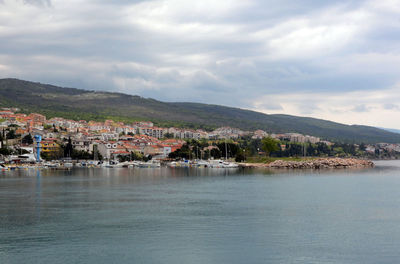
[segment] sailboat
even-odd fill
[[[211,160],[210,163],[210,167],[213,168],[237,168],[239,167],[238,164],[232,162],[228,162],[228,158],[227,143],[225,139],[225,160]]]

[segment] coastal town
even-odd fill
[[[149,161],[166,161],[216,159],[221,159],[244,162],[254,156],[261,157],[266,154],[261,142],[265,138],[273,138],[278,144],[278,156],[286,152],[286,156],[313,156],[317,154],[322,157],[320,150],[331,149],[336,143],[323,140],[314,136],[291,133],[276,134],[261,130],[247,131],[229,127],[222,127],[209,131],[172,127],[158,127],[149,121],[140,121],[128,124],[111,120],[101,122],[82,120],[69,120],[57,117],[47,119],[44,115],[36,113],[20,113],[19,108],[2,108],[0,112],[1,159],[2,163],[22,163],[63,160],[77,160],[106,161],[125,162],[139,160],[150,165]],[[400,152],[400,145],[382,143],[373,145],[362,145],[351,144],[348,148],[355,152],[349,152],[353,157],[360,149],[367,155],[374,156],[384,154],[395,155]],[[337,148],[334,156],[341,157],[348,155],[342,148],[341,152],[337,152]],[[186,147],[190,150],[187,156],[177,154]],[[190,142],[204,142],[195,144],[190,145]],[[40,138],[40,142],[37,142],[36,138]],[[244,145],[243,139],[247,140]]]
[[[400,259],[400,0],[307,0],[303,1],[271,0],[0,0],[0,185],[0,264],[301,264],[396,264]]]

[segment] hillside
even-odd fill
[[[18,107],[25,112],[38,112],[44,114],[49,118],[56,116],[74,119],[99,120],[104,120],[108,118],[125,121],[142,120],[150,120],[160,125],[170,125],[196,127],[210,129],[220,126],[230,126],[248,130],[262,129],[273,133],[290,132],[295,132],[317,136],[329,140],[348,142],[356,142],[374,143],[381,142],[400,143],[400,134],[394,133],[373,127],[363,126],[350,126],[319,119],[286,115],[268,115],[253,111],[229,107],[196,103],[168,103],[146,98],[118,93],[114,93],[90,91],[72,88],[65,88],[44,84],[14,79],[0,79],[0,107]]]

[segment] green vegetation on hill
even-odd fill
[[[0,79],[0,107],[18,107],[25,112],[36,112],[44,114],[49,118],[56,116],[78,120],[82,119],[101,121],[107,119],[129,122],[143,120],[149,120],[161,126],[172,126],[211,129],[221,126],[231,126],[246,130],[262,129],[274,133],[296,132],[320,137],[327,140],[356,143],[360,142],[371,143],[383,142],[396,143],[400,142],[400,134],[393,133],[377,128],[365,126],[350,126],[329,121],[312,118],[283,115],[268,115],[253,111],[229,107],[196,103],[168,103],[136,96],[117,93],[99,92],[70,88],[65,88],[15,79]]]

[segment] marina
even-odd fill
[[[109,161],[75,161],[61,162],[57,161],[53,162],[45,162],[25,164],[0,164],[1,171],[16,170],[40,170],[44,169],[53,170],[68,170],[74,168],[104,168],[108,169],[125,168],[159,168],[163,167],[178,168],[207,168],[211,169],[230,168],[239,168],[239,164],[232,162],[220,160],[212,160],[208,161],[202,160],[195,160],[173,161],[169,162],[163,161],[156,161],[158,160],[144,162],[140,161],[132,161],[120,162],[116,160]]]

